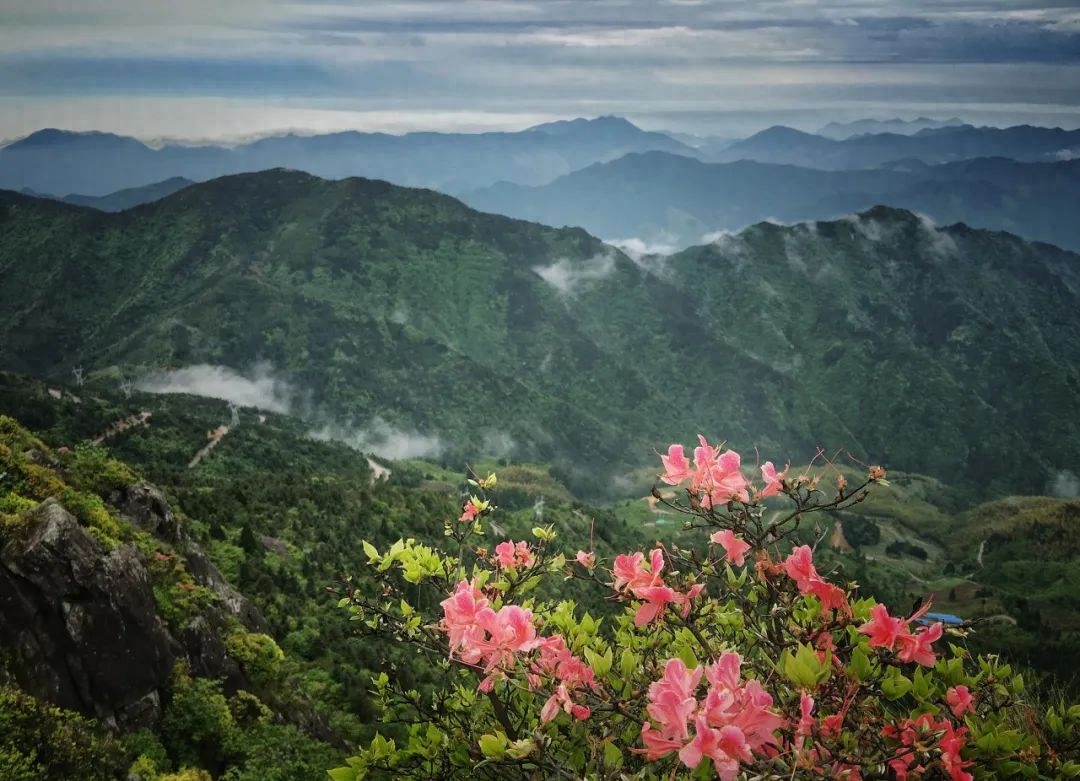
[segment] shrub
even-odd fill
[[[685,489],[666,505],[702,534],[696,544],[624,553],[605,563],[588,549],[568,555],[557,550],[555,528],[535,527],[531,539],[488,544],[484,536],[494,505],[486,493],[496,480],[471,480],[477,492],[447,527],[445,551],[405,538],[382,550],[363,544],[378,583],[374,590],[348,589],[340,600],[358,626],[408,645],[443,670],[445,684],[428,699],[383,672],[373,681],[387,727],[330,776],[336,781],[366,778],[660,778],[717,776],[728,781],[742,773],[755,778],[949,778],[1073,777],[1080,774],[1080,706],[1037,707],[1025,695],[1024,679],[994,657],[974,658],[963,648],[964,627],[949,630],[925,617],[930,604],[901,616],[819,573],[811,546],[798,543],[800,527],[810,515],[843,509],[861,501],[886,472],[873,466],[857,487],[807,471],[790,475],[766,461],[758,483],[745,479],[738,454],[711,446],[702,438],[692,461],[674,444],[663,458],[662,482]],[[610,615],[590,615],[557,595],[563,578],[580,579],[616,604]]]

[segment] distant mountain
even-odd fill
[[[155,150],[136,140],[104,133],[75,133],[51,129],[39,131],[0,150],[0,188],[102,196],[120,190],[142,187],[176,177],[200,181],[228,174],[286,167],[333,179],[359,175],[452,192],[489,185],[501,180],[530,184],[540,184],[593,163],[614,159],[634,151],[660,150],[674,153],[695,154],[692,148],[665,135],[642,130],[617,116],[542,125],[519,132],[481,133],[411,133],[399,136],[380,133],[345,132],[313,136],[276,136],[233,147],[168,145]]]
[[[889,133],[856,136],[842,140],[835,140],[781,126],[773,127],[721,149],[702,148],[701,155],[714,163],[747,160],[833,170],[871,168],[902,159],[918,160],[927,163],[943,163],[981,157],[1003,157],[1026,162],[1051,162],[1080,156],[1080,130],[1068,131],[1057,128],[1018,126],[1004,129],[964,125],[937,129],[924,129],[912,135]]]
[[[831,218],[880,204],[908,208],[928,215],[940,223],[964,222],[979,227],[1005,230],[1080,251],[1080,223],[1070,217],[1080,201],[1080,160],[1054,163],[1021,163],[998,158],[978,159],[932,166],[916,160],[900,161],[878,169],[828,171],[747,161],[713,164],[652,151],[589,167],[537,188],[503,183],[462,196],[474,208],[552,225],[577,225],[608,239],[640,238],[644,243],[684,247],[700,242],[707,233],[735,229],[769,218],[787,222]]]
[[[948,127],[957,127],[965,124],[962,120],[954,117],[946,120],[940,120],[922,117],[912,120],[905,120],[897,118],[883,120],[873,119],[864,119],[846,123],[831,122],[819,130],[816,134],[836,140],[841,140],[859,135],[887,133],[905,135],[912,135],[926,129],[938,129]]]
[[[591,475],[647,462],[657,442],[684,440],[701,430],[779,458],[835,446],[906,469],[1008,487],[1045,484],[1049,475],[1073,466],[1080,443],[1080,421],[1060,413],[1080,405],[1080,255],[962,226],[938,230],[908,212],[882,208],[839,221],[791,227],[762,224],[667,259],[635,262],[580,230],[558,230],[477,212],[446,196],[361,179],[327,182],[297,172],[275,171],[216,179],[117,215],[6,193],[0,201],[0,368],[64,378],[79,364],[92,374],[118,365],[128,375],[205,363],[243,370],[262,360],[295,389],[295,405],[328,425],[365,427],[375,419],[465,455],[496,439],[515,455],[556,461],[561,479],[584,493],[603,492]]]
[[[101,211],[112,212],[122,211],[135,206],[155,201],[172,194],[195,183],[182,177],[174,177],[164,181],[141,187],[122,190],[103,196],[91,196],[71,194],[55,199],[71,204],[90,207]]]

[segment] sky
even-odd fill
[[[828,121],[873,117],[957,116],[978,124],[1036,124],[1080,127],[1080,0],[448,0],[0,0],[0,139],[13,139],[43,127],[119,132],[145,139],[235,140],[287,130],[307,132],[353,129],[390,131],[518,129],[553,119],[618,114],[645,127],[732,137],[782,123],[813,131]]]

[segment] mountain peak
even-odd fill
[[[594,130],[598,129],[612,131],[646,132],[625,118],[612,115],[605,115],[593,118],[587,118],[581,117],[572,119],[555,121],[534,126],[529,128],[527,132],[536,132],[555,135],[590,129]]]
[[[106,146],[136,146],[147,148],[140,142],[133,138],[100,131],[73,131],[54,128],[44,128],[8,145],[5,149],[9,151],[23,149],[40,149],[72,145],[99,147]]]
[[[781,141],[787,139],[803,139],[816,137],[814,135],[788,126],[780,125],[774,125],[751,136],[748,140],[756,140]]]

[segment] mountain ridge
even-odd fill
[[[376,418],[439,443],[444,452],[467,452],[485,437],[502,437],[522,455],[552,462],[571,483],[581,464],[611,450],[627,455],[617,469],[632,466],[663,439],[687,439],[700,430],[721,430],[730,441],[807,453],[822,442],[844,443],[866,456],[937,476],[967,462],[1022,481],[1045,481],[1054,469],[1072,468],[1065,457],[1078,433],[1046,418],[1047,410],[1073,403],[1080,391],[1071,363],[1052,358],[1077,352],[1080,336],[1068,315],[1080,295],[1080,258],[1069,252],[959,225],[940,229],[908,211],[880,207],[838,221],[786,226],[764,223],[656,262],[628,257],[579,229],[556,229],[474,211],[450,196],[363,179],[325,181],[300,172],[279,170],[217,179],[115,215],[8,193],[0,197],[0,270],[11,283],[0,296],[0,367],[55,378],[81,364],[89,371],[148,372],[200,363],[243,369],[266,360],[325,417],[363,428]],[[927,450],[918,443],[968,383],[985,401],[950,423],[943,441]],[[1020,396],[997,383],[990,361],[1019,362],[1043,378],[1038,396]],[[1026,468],[1008,471],[988,460],[986,449],[1007,444],[1032,452]],[[996,304],[1018,318],[1003,335],[1004,321],[980,313],[983,303],[1014,287],[1024,293]],[[868,372],[875,377],[881,404],[896,408],[883,417],[850,377]],[[718,386],[729,415],[700,415],[693,402]],[[987,416],[1001,421],[998,433],[975,446],[971,431]],[[909,375],[917,366],[935,390],[912,399]],[[765,295],[748,310],[731,286]],[[1025,417],[1039,424],[1028,436],[1010,422]]]

